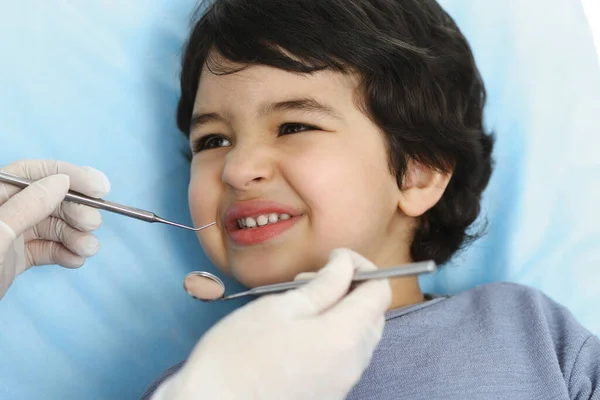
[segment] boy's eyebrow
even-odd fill
[[[338,112],[331,107],[327,105],[320,103],[316,99],[308,97],[293,99],[270,103],[271,102],[263,103],[259,108],[259,115],[267,115],[274,112],[293,111],[300,111],[318,113],[323,114],[338,119],[342,119]],[[190,132],[191,132],[203,125],[212,122],[226,122],[226,118],[218,113],[212,112],[210,113],[193,114],[190,125]]]
[[[259,108],[259,115],[265,115],[276,112],[291,111],[300,111],[318,113],[338,119],[342,119],[338,112],[331,107],[322,103],[311,97],[304,97],[298,98],[271,103],[263,103]]]
[[[191,119],[190,126],[190,132],[192,132],[196,129],[205,124],[212,122],[226,122],[225,118],[219,114],[214,112],[212,113],[193,114]]]

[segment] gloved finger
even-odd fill
[[[19,236],[15,240],[11,242],[9,246],[13,246],[11,250],[10,248],[5,252],[0,254],[0,262],[3,266],[0,269],[0,299],[2,298],[16,277],[25,270],[26,266],[25,264],[24,249],[25,248],[23,236]]]
[[[69,176],[70,180],[70,189],[95,198],[104,197],[110,190],[110,183],[108,179],[102,172],[90,167],[81,167],[66,162],[53,160],[20,160],[1,169],[9,173],[33,180],[38,180],[53,174],[64,174]],[[12,185],[5,185],[5,196],[10,197],[20,190]]]
[[[362,312],[365,319],[369,316],[377,318],[385,313],[391,302],[391,289],[387,278],[380,280],[373,280],[360,283],[354,286],[353,291],[349,294],[335,307],[344,319],[346,312],[351,313],[355,306],[357,313]],[[347,249],[344,254],[350,257],[352,263],[358,271],[367,271],[376,270],[377,268],[373,263],[358,253]],[[339,250],[334,250],[331,255],[334,257]]]
[[[294,279],[294,281],[303,280],[310,280],[314,279],[317,276],[317,272],[305,272],[298,274]]]
[[[310,282],[298,289],[289,291],[281,295],[279,302],[285,309],[288,314],[297,317],[316,315],[327,309],[340,300],[348,291],[354,270],[350,256],[347,250],[336,252],[331,254],[330,259],[326,266],[319,271],[314,279]]]
[[[328,311],[325,315],[325,317],[339,323],[350,326],[354,326],[371,323],[384,315],[391,303],[392,294],[390,285],[388,279],[379,279],[364,282],[360,284],[343,299]]]
[[[82,257],[90,257],[97,253],[100,244],[98,240],[94,235],[77,230],[67,224],[64,220],[52,217],[49,217],[25,232],[24,237],[26,242],[39,239],[53,241],[61,243],[73,253]]]
[[[59,265],[70,269],[82,267],[86,259],[77,255],[68,250],[64,245],[53,241],[39,240],[35,240],[26,243],[26,269],[30,268],[31,266],[52,265]]]
[[[0,254],[4,254],[15,238],[23,233],[28,229],[47,218],[63,199],[67,192],[69,187],[69,177],[61,174],[47,177],[37,181],[28,187],[11,197],[7,202],[0,206]]]
[[[102,217],[100,212],[94,208],[71,202],[62,202],[52,214],[52,216],[65,220],[68,224],[77,229],[84,232],[89,232],[98,229],[102,223]]]

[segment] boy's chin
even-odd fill
[[[241,271],[236,269],[232,269],[232,277],[244,286],[248,288],[253,288],[259,286],[274,284],[290,281],[293,281],[298,274],[306,271],[263,271],[259,270],[245,271]]]
[[[250,252],[243,254],[232,254],[228,257],[226,270],[229,275],[244,286],[248,288],[291,281],[295,279],[298,274],[305,272],[313,272],[318,271],[327,261],[327,257],[323,260],[311,254],[305,254],[301,256],[296,255],[301,252],[288,249],[284,249],[285,251],[278,251]],[[224,272],[225,268],[219,268]]]

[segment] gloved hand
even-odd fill
[[[347,295],[355,269],[369,270],[377,268],[358,254],[346,249],[338,249],[331,253],[329,262],[316,276],[314,280],[299,289],[260,298],[237,310],[215,325],[198,343],[180,371],[168,379],[157,389],[151,400],[232,399],[290,400],[309,399],[343,399],[357,382],[368,365],[384,329],[384,315],[391,302],[391,291],[387,280],[375,280],[362,283]]]
[[[102,219],[98,210],[70,202],[61,203],[69,189],[94,197],[101,197],[107,194],[110,189],[109,181],[104,174],[90,167],[80,167],[60,161],[49,161],[28,160],[15,162],[1,171],[38,181],[24,189],[0,182],[0,297],[1,299],[17,275],[34,265],[58,264],[68,268],[76,268],[82,266],[86,258],[96,253],[99,247],[99,243],[95,236],[89,233],[100,226]]]

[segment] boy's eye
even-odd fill
[[[304,124],[298,123],[286,123],[281,125],[280,124],[278,135],[280,136],[297,133],[305,131],[315,130],[319,129],[316,127]]]
[[[212,134],[201,137],[194,141],[192,145],[192,150],[194,154],[202,151],[217,148],[229,146],[231,145],[231,141],[226,137],[222,135]]]

